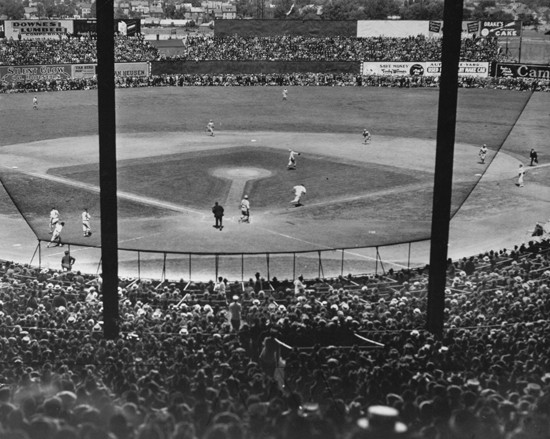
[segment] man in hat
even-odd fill
[[[211,133],[210,134],[210,136],[214,136],[214,123],[212,119],[210,119],[206,127],[207,132]]]
[[[295,196],[293,200],[289,202],[297,207],[302,205],[300,201],[301,201],[302,195],[306,193],[306,189],[304,185],[300,184],[297,185],[292,188],[293,191]]]
[[[55,226],[53,232],[51,240],[48,244],[47,247],[48,248],[52,246],[63,246],[60,235],[65,224],[64,222],[57,222]]]
[[[248,195],[244,195],[244,197],[241,202],[241,217],[238,222],[245,222],[250,223],[250,204],[248,199]]]
[[[59,221],[59,216],[60,218],[59,212],[56,208],[55,206],[51,208],[50,215],[50,226],[49,224],[50,229],[50,233],[53,233],[53,231],[56,225]]]
[[[289,158],[287,166],[288,171],[289,170],[295,170],[296,168],[296,158],[294,157],[301,155],[301,153],[294,151],[291,149],[289,149]]]
[[[480,149],[479,154],[480,159],[482,164],[486,163],[485,162],[485,159],[488,151],[487,146],[486,144],[483,144]]]
[[[224,209],[216,200],[215,204],[212,209],[215,219],[215,223],[214,227],[219,229],[220,231],[224,228],[222,222],[224,213]]]
[[[83,235],[84,237],[88,237],[92,235],[92,233],[90,223],[91,216],[90,215],[87,208],[85,208],[81,215],[82,221]]]

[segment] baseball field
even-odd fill
[[[282,87],[167,87],[117,90],[118,224],[122,266],[134,267],[138,249],[142,260],[157,268],[160,260],[168,258],[170,277],[185,277],[190,261],[183,253],[225,254],[220,271],[230,271],[244,263],[244,254],[270,255],[281,260],[280,277],[290,276],[288,255],[279,257],[273,253],[312,252],[297,269],[316,276],[317,251],[347,249],[345,271],[368,271],[373,262],[372,247],[428,240],[430,232],[438,100],[437,89],[402,89],[339,87],[289,87],[288,100],[282,100]],[[460,90],[455,152],[450,255],[457,256],[515,244],[526,239],[535,222],[550,218],[549,168],[550,94],[464,88]],[[49,241],[49,210],[55,205],[66,224],[62,238],[72,245],[79,263],[97,266],[100,241],[99,173],[97,91],[38,93],[39,109],[33,111],[31,94],[0,95],[0,115],[3,129],[0,139],[1,179],[10,197],[2,197],[4,240],[22,237],[14,228],[16,221],[42,241]],[[80,214],[87,207],[92,216],[93,237],[82,237]],[[211,208],[217,200],[225,209],[223,232],[215,228]],[[251,224],[239,224],[241,197],[247,194],[251,207]],[[60,249],[41,249],[42,263],[57,266]],[[292,205],[293,187],[300,183],[308,189],[299,208]],[[515,185],[518,163],[527,164],[526,185],[521,189]],[[387,266],[402,267],[409,255],[388,255]],[[299,152],[296,170],[287,170],[289,148]],[[339,272],[341,256],[336,252],[323,263]],[[193,263],[211,272],[212,260],[196,256]],[[538,150],[540,165],[529,167],[528,157],[531,148]],[[485,142],[490,150],[484,165],[478,158],[479,146]],[[366,127],[372,134],[372,141],[365,146],[360,132]],[[417,252],[414,263],[425,262],[426,246]],[[212,118],[216,136],[209,136],[204,128]],[[32,256],[33,249],[26,244],[27,260]],[[246,263],[247,278],[255,263]],[[9,244],[4,258],[12,257]],[[22,254],[19,246],[13,257]]]

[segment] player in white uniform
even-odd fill
[[[486,143],[485,145],[484,143],[480,149],[479,154],[479,156],[482,164],[486,163],[485,162],[485,159],[488,151]]]
[[[284,90],[283,88],[282,94],[282,98],[283,100],[287,100],[288,92],[289,91],[285,88]]]
[[[298,156],[302,154],[300,153],[289,149],[289,154],[290,152],[287,168],[289,170],[295,170],[296,168],[296,160],[295,156]]]
[[[59,216],[60,218],[59,211],[54,207],[53,206],[50,212],[50,223],[49,225],[50,229],[50,233],[53,233],[54,229],[56,225],[59,221]]]
[[[51,241],[48,243],[47,248],[51,247],[52,245],[55,246],[63,246],[60,235],[65,224],[64,222],[58,222],[55,226],[52,236]]]
[[[214,123],[212,119],[210,119],[207,125],[206,129],[210,134],[210,136],[214,136]]]
[[[301,204],[300,202],[302,195],[306,193],[306,188],[301,184],[294,186],[292,190],[294,191],[295,197],[290,203],[297,205],[295,206],[300,206]]]
[[[241,202],[241,217],[238,222],[245,222],[250,223],[250,205],[247,194],[245,195]]]
[[[90,221],[91,217],[89,213],[88,214],[88,209],[84,209],[84,210],[81,215],[82,219],[83,237],[88,237],[92,235],[92,233],[90,225]]]
[[[36,110],[38,109],[38,100],[37,96],[34,96],[33,99],[33,109]]]
[[[364,144],[369,144],[371,140],[371,136],[370,132],[366,129],[364,129],[362,134],[364,139]]]

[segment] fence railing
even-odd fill
[[[308,279],[337,277],[341,275],[384,274],[391,270],[396,271],[425,265],[428,261],[428,253],[429,241],[415,241],[382,246],[282,253],[247,253],[235,254],[175,252],[118,248],[119,276],[125,277],[167,280],[181,280],[204,281],[216,279],[220,276],[232,280],[246,281],[258,273],[265,279],[294,279],[301,275]],[[45,249],[47,241],[39,240],[30,262],[40,268],[60,269],[60,260],[67,249],[76,259],[74,269],[85,273],[98,274],[101,270],[101,248],[69,243],[64,246]]]

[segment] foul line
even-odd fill
[[[122,191],[117,191],[117,196],[124,199],[136,202],[177,212],[184,213],[203,214],[203,212],[190,208],[159,200]],[[100,188],[96,186],[56,176],[34,172],[26,171],[5,166],[2,166],[5,168],[15,172],[59,183],[68,185],[90,191],[97,193],[100,193]]]

